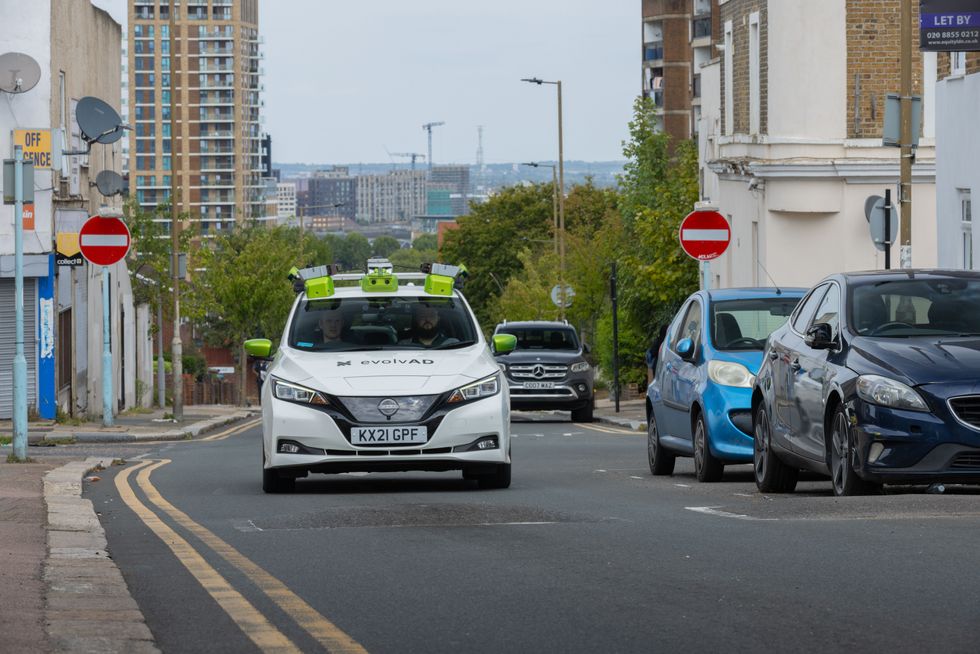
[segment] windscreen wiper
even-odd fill
[[[452,343],[445,343],[435,347],[429,349],[435,350],[438,349],[456,349],[471,346],[478,342],[475,340],[469,340],[465,341],[460,341]]]

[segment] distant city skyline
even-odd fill
[[[520,78],[562,79],[564,88],[565,158],[592,161],[619,161],[634,98],[639,94],[641,81],[635,64],[641,41],[637,25],[641,0],[611,3],[594,0],[501,0],[492,4],[461,3],[455,0],[419,0],[412,4],[390,0],[368,3],[325,3],[320,0],[260,0],[259,33],[264,37],[265,131],[271,134],[275,160],[293,162],[385,162],[389,152],[426,152],[425,122],[446,121],[434,131],[433,147],[435,163],[474,163],[477,149],[477,125],[484,125],[484,161],[494,163],[557,159],[556,88],[522,83]],[[94,0],[125,26],[127,0]]]

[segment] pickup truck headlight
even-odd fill
[[[480,380],[455,389],[447,401],[448,404],[455,404],[473,401],[494,395],[498,393],[500,389],[500,373],[496,373],[492,375]]]
[[[328,403],[324,397],[317,391],[304,387],[273,378],[273,390],[274,396],[278,399],[291,402],[322,406],[326,406]]]
[[[856,387],[858,396],[865,401],[870,403],[893,408],[917,411],[929,411],[928,407],[919,394],[910,387],[905,384],[892,379],[876,375],[863,375],[858,378]]]
[[[590,363],[582,361],[571,365],[570,370],[573,373],[587,372],[590,368]]]
[[[708,375],[711,380],[719,385],[742,388],[752,388],[756,377],[743,365],[735,362],[712,360],[708,364]]]

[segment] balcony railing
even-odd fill
[[[645,45],[644,54],[644,61],[660,60],[663,59],[664,53],[663,42],[652,42]]]
[[[705,37],[711,37],[712,33],[712,28],[711,24],[712,20],[710,15],[697,17],[692,20],[692,38],[697,39]]]

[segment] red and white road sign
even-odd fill
[[[79,245],[81,253],[88,262],[94,265],[105,266],[113,265],[124,258],[128,252],[131,241],[130,231],[124,222],[119,218],[115,217],[93,216],[86,221],[79,232]]]
[[[710,210],[705,211],[695,211],[689,214],[682,222],[679,232],[679,238],[681,246],[686,253],[693,258],[700,261],[706,261],[717,258],[726,251],[731,239],[731,229],[726,219],[720,213]]]

